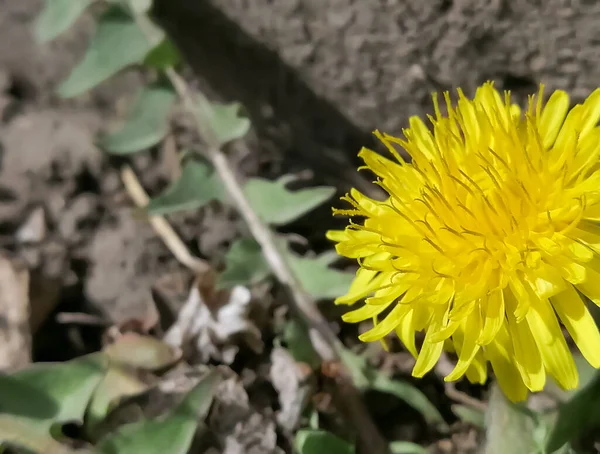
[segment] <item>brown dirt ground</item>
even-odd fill
[[[595,88],[600,77],[600,40],[596,29],[600,19],[600,4],[593,1],[424,0],[419,2],[362,0],[251,0],[215,0],[211,2],[156,0],[156,13],[189,57],[201,87],[217,99],[242,101],[255,126],[248,140],[254,155],[238,160],[241,173],[273,176],[310,168],[316,179],[346,191],[350,185],[373,191],[354,170],[359,147],[372,144],[369,132],[376,127],[399,135],[409,115],[430,113],[430,92],[462,86],[467,92],[489,78],[521,95],[543,81],[551,88],[567,88],[578,101]],[[0,11],[0,246],[23,256],[33,271],[32,288],[42,296],[34,301],[39,320],[34,343],[34,360],[65,359],[99,348],[101,330],[61,325],[47,314],[66,311],[98,313],[119,325],[133,318],[151,323],[157,316],[153,295],[157,281],[170,285],[189,278],[143,220],[135,217],[118,178],[118,160],[106,158],[94,145],[97,134],[122,113],[123,99],[129,99],[141,79],[134,73],[120,75],[89,94],[72,101],[58,100],[53,90],[83,53],[93,22],[88,15],[57,41],[41,46],[32,39],[31,24],[42,3],[38,0],[5,1]],[[478,436],[470,427],[458,427],[454,434],[442,440],[405,407],[374,394],[368,403],[388,436],[432,443],[433,453],[477,452]],[[225,244],[240,233],[239,221],[230,221],[231,213],[216,209],[209,215],[183,215],[174,217],[172,222],[192,251],[219,262]],[[169,174],[158,152],[136,158],[132,161],[150,192],[163,188]],[[317,251],[326,245],[321,233],[333,224],[325,206],[308,219],[300,220],[287,228],[308,238]],[[21,244],[14,235],[35,209],[44,211],[45,234],[34,244]],[[439,385],[425,381],[423,386],[431,396],[441,396]],[[397,425],[389,420],[398,412],[407,413]]]

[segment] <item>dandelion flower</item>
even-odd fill
[[[581,104],[569,109],[568,94],[557,90],[543,103],[543,84],[537,95],[530,96],[526,113],[510,101],[509,91],[502,97],[490,82],[478,88],[473,99],[468,99],[459,89],[456,106],[445,92],[446,113],[439,107],[437,95],[433,97],[434,116],[429,116],[430,128],[419,117],[412,117],[402,139],[375,131],[394,159],[388,159],[364,147],[359,154],[389,197],[383,201],[373,200],[354,189],[342,199],[349,204],[349,209],[334,209],[334,213],[352,218],[345,230],[327,232],[340,255],[356,259],[360,267],[348,293],[335,303],[352,305],[362,300],[359,308],[347,312],[342,319],[351,323],[372,319],[374,327],[359,337],[366,342],[380,340],[393,331],[417,360],[412,374],[419,378],[432,369],[444,349],[457,352],[457,365],[445,379],[452,382],[465,375],[473,384],[486,382],[488,361],[504,393],[513,401],[525,400],[529,391],[541,391],[549,375],[565,390],[578,387],[578,373],[562,330],[564,326],[590,365],[600,368],[600,335],[583,297],[600,306],[600,127],[600,89],[595,91]],[[422,346],[417,350],[415,332],[425,332]],[[397,150],[398,145],[412,158],[408,163]]]

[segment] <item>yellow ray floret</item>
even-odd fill
[[[485,83],[470,100],[459,90],[456,105],[446,92],[444,114],[434,95],[434,115],[429,117],[430,126],[413,116],[402,138],[374,132],[391,153],[392,160],[363,147],[359,154],[389,197],[383,201],[374,200],[353,189],[343,200],[351,206],[333,212],[354,218],[345,230],[328,232],[339,254],[357,259],[360,267],[348,294],[337,299],[337,304],[360,304],[358,308],[345,314],[344,320],[352,323],[373,319],[375,327],[359,336],[364,341],[376,341],[394,331],[417,360],[412,374],[421,377],[434,366],[444,348],[451,348],[459,357],[455,368],[445,379],[454,381],[465,374],[470,381],[482,383],[486,380],[488,361],[507,396],[514,401],[526,399],[527,390],[540,391],[549,375],[564,389],[576,388],[579,378],[561,327],[566,328],[584,356],[595,367],[600,367],[600,334],[582,296],[600,306],[600,127],[600,88],[592,93],[583,103],[569,110],[569,99],[564,91],[555,91],[544,105],[542,85],[538,94],[530,97],[526,113],[510,102],[509,92],[502,97],[491,83]],[[424,344],[417,350],[415,332],[425,331]],[[408,163],[396,149],[401,146],[412,159]]]

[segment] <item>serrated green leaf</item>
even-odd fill
[[[222,199],[224,196],[224,189],[218,177],[210,168],[206,163],[193,159],[188,159],[183,166],[180,178],[173,183],[162,193],[158,196],[150,200],[146,208],[149,214],[160,215],[171,213],[178,211],[196,209],[201,207],[213,200]]]
[[[314,369],[318,367],[321,363],[320,357],[315,350],[310,339],[306,325],[300,320],[292,319],[285,323],[283,330],[282,337],[287,347],[287,349],[296,361],[305,363],[309,365]]]
[[[455,404],[451,406],[453,412],[461,421],[466,422],[476,427],[483,428],[485,427],[485,416],[484,412],[468,406]]]
[[[327,252],[315,257],[305,257],[299,256],[288,249],[286,243],[280,239],[277,242],[281,252],[306,291],[315,299],[329,299],[346,293],[353,278],[353,274],[329,268],[333,255]],[[250,285],[265,279],[270,273],[270,269],[263,255],[260,246],[251,238],[240,238],[232,244],[226,256],[226,268],[219,278],[218,283],[219,288],[230,288],[236,285]]]
[[[144,66],[154,68],[161,70],[176,66],[182,61],[181,53],[170,39],[166,38],[157,46],[149,52],[143,62]]]
[[[104,137],[100,142],[100,147],[113,154],[124,155],[145,150],[159,143],[168,133],[168,117],[177,95],[171,88],[160,85],[152,85],[143,88],[138,92],[132,108],[124,125],[117,131]]]
[[[534,438],[534,431],[537,423],[532,416],[532,412],[523,405],[510,402],[505,396],[497,384],[493,383],[486,416],[486,437],[485,454],[499,454],[514,453],[533,454],[539,451]]]
[[[576,439],[588,431],[594,428],[600,427],[600,374],[596,373],[596,375],[586,386],[581,389],[568,401],[560,405],[557,418],[555,423],[551,430],[546,447],[548,452],[551,453],[559,449],[568,442]]]
[[[289,191],[285,185],[286,178],[274,181],[258,178],[251,178],[245,186],[244,191],[252,207],[264,222],[277,226],[284,225],[299,218],[331,198],[335,193],[335,188],[327,187],[316,187],[303,189],[295,191]]]
[[[297,432],[294,443],[294,447],[299,454],[355,454],[355,447],[350,443],[325,430],[304,429]]]
[[[142,62],[144,58],[154,46],[129,14],[119,7],[113,6],[99,18],[96,30],[83,58],[72,71],[66,80],[60,86],[57,93],[64,98],[70,98],[84,93],[118,72],[130,65]]]
[[[198,111],[201,120],[207,124],[217,141],[219,146],[240,138],[246,135],[250,129],[251,124],[249,119],[239,115],[241,107],[240,103],[223,104],[202,102],[200,105]]]
[[[35,22],[34,29],[35,35],[37,40],[42,43],[47,42],[52,40],[65,31],[76,21],[85,10],[95,0],[45,0],[44,7]]]
[[[396,441],[391,443],[390,443],[389,447],[392,454],[429,454],[429,451],[425,448],[415,443],[404,441]]]
[[[210,407],[216,387],[221,377],[214,371],[207,374],[187,395],[182,402],[165,417],[157,420],[146,421],[125,425],[115,433],[109,434],[98,443],[97,451],[102,454],[142,453],[147,454],[187,454],[198,424],[206,415]]]

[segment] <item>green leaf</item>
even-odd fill
[[[54,424],[70,421],[82,422],[86,408],[96,388],[106,373],[107,360],[103,353],[85,356],[65,363],[39,363],[14,374],[10,380],[5,377],[0,382],[0,412],[15,414],[27,418],[35,428],[46,433]]]
[[[102,454],[142,453],[147,454],[187,454],[192,441],[198,424],[207,414],[211,404],[215,390],[220,378],[217,372],[213,371],[205,376],[187,395],[182,402],[165,417],[160,419],[129,424],[119,429],[116,433],[110,434],[100,441],[97,448],[98,452]]]
[[[364,357],[356,354],[348,350],[344,350],[342,357],[345,365],[349,368],[355,384],[358,388],[363,390],[370,389],[394,395],[421,413],[424,418],[429,424],[436,425],[441,429],[445,429],[447,425],[439,411],[419,389],[411,384],[405,381],[390,378],[369,364]]]
[[[100,143],[101,147],[112,154],[123,155],[133,153],[147,149],[159,143],[168,133],[168,117],[176,97],[175,92],[170,88],[159,85],[153,85],[143,88],[139,91],[126,121],[120,130],[104,137]]]
[[[549,453],[556,451],[568,442],[576,439],[590,430],[600,426],[600,374],[596,373],[596,375],[585,387],[581,389],[568,401],[562,404],[559,408],[558,417],[554,426],[551,430],[546,447]]]
[[[493,384],[486,417],[486,439],[485,454],[498,454],[515,453],[532,454],[539,452],[534,435],[537,422],[533,417],[535,415],[522,404],[516,404],[509,401],[505,396],[497,384]]]
[[[83,449],[75,450],[71,449],[55,440],[49,433],[40,433],[32,426],[30,421],[12,415],[4,414],[0,414],[0,452],[5,452],[1,449],[7,445],[14,448],[18,448],[20,454],[32,453],[43,454],[93,454],[92,450]]]
[[[96,31],[83,58],[73,70],[69,76],[60,86],[58,90],[59,95],[65,98],[77,96],[91,89],[113,75],[130,65],[142,62],[147,53],[154,47],[130,15],[120,8],[116,6],[111,8],[99,18]]]
[[[392,454],[429,454],[428,450],[420,445],[411,442],[403,441],[396,441],[391,443],[390,443],[389,447]]]
[[[464,422],[466,422],[476,427],[483,428],[485,427],[485,414],[481,411],[474,408],[463,405],[456,404],[451,406],[453,413]]]
[[[289,191],[285,185],[288,178],[285,177],[275,181],[258,178],[251,178],[244,187],[244,191],[251,205],[258,215],[266,222],[277,226],[284,225],[299,218],[331,198],[335,193],[335,188],[327,187],[318,187],[302,189],[297,191]]]
[[[282,337],[287,346],[287,349],[296,361],[305,363],[309,365],[314,369],[318,367],[321,363],[320,358],[313,346],[308,331],[306,324],[300,320],[296,319],[292,319],[285,323],[283,330]]]
[[[219,277],[218,284],[218,288],[231,288],[237,285],[249,285],[257,283],[266,278],[270,275],[270,269],[263,255],[260,245],[253,238],[240,238],[232,243],[225,256],[226,267]]]
[[[239,116],[239,112],[241,108],[241,103],[221,104],[204,102],[200,104],[198,112],[202,121],[206,122],[213,134],[219,145],[223,145],[233,140],[238,139],[246,135],[250,129],[251,124],[248,118]]]
[[[52,40],[65,31],[77,20],[84,11],[94,0],[46,0],[43,9],[37,18],[34,27],[35,36],[38,41],[42,43],[47,42]]]
[[[315,257],[300,257],[288,250],[288,256],[290,261],[290,265],[296,276],[302,284],[305,290],[316,300],[323,299],[332,299],[347,293],[351,283],[354,278],[354,274],[341,271],[328,267],[333,258],[337,259],[338,257],[334,251],[326,252]]]
[[[143,62],[144,66],[161,70],[164,70],[168,68],[177,66],[182,60],[181,53],[170,39],[166,38],[157,46],[149,52]]]
[[[353,278],[353,274],[329,268],[329,264],[337,257],[334,253],[327,252],[315,257],[305,257],[299,256],[288,249],[286,243],[281,239],[277,241],[280,250],[306,291],[315,299],[329,299],[346,293]],[[225,258],[226,268],[219,278],[218,283],[219,288],[230,288],[236,285],[248,285],[256,283],[264,279],[270,275],[270,269],[262,253],[260,246],[252,238],[241,238],[233,243]]]
[[[294,447],[299,454],[355,454],[355,447],[350,443],[324,430],[318,429],[304,429],[297,432],[294,443]]]
[[[158,215],[166,214],[178,211],[196,209],[201,207],[213,200],[224,198],[224,189],[217,175],[213,173],[209,166],[203,162],[197,160],[189,159],[183,166],[180,178],[169,186],[165,191],[158,196],[150,200],[146,208],[150,214]]]

